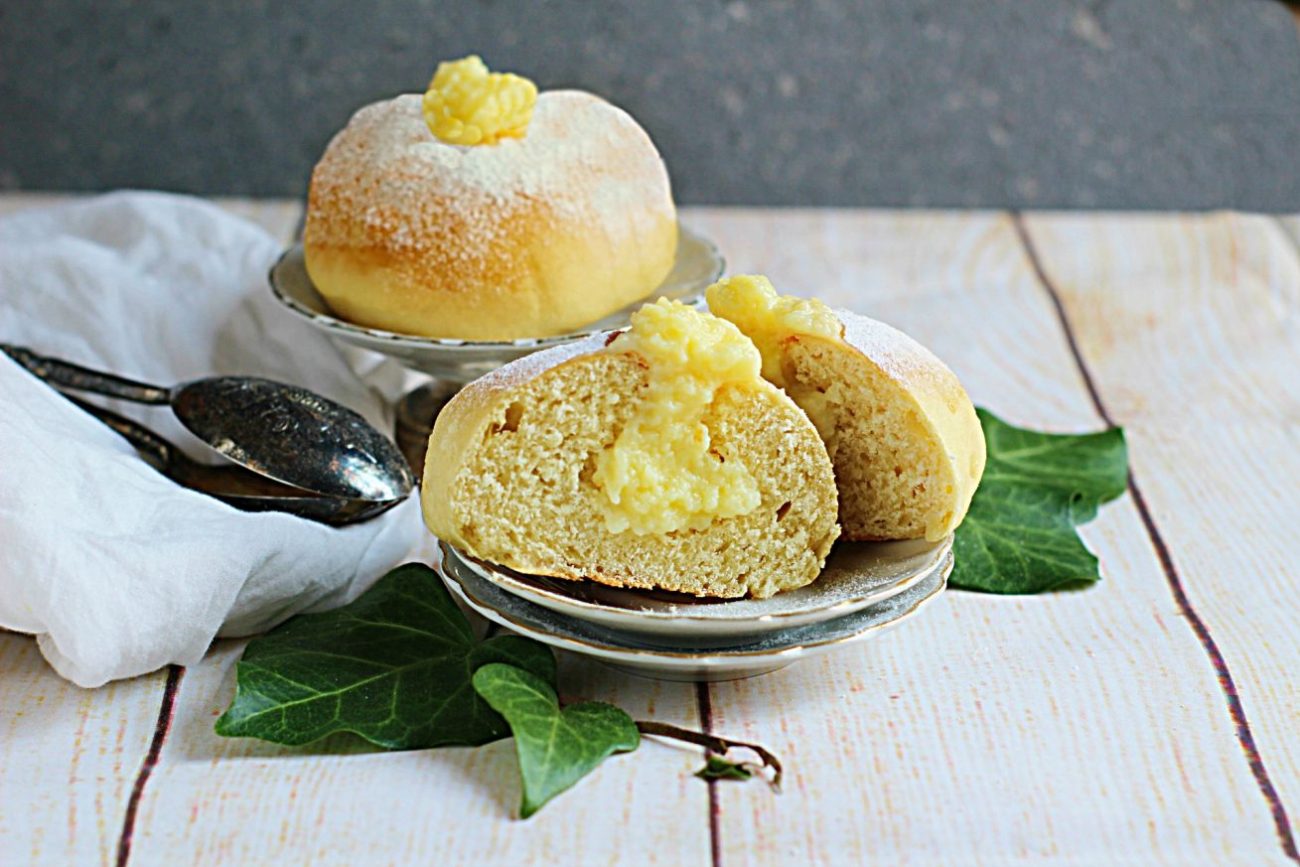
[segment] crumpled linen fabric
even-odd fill
[[[417,496],[370,522],[336,529],[284,514],[243,512],[175,484],[146,464],[125,441],[0,353],[0,627],[35,635],[44,655],[61,676],[88,688],[169,665],[197,663],[216,636],[243,636],[263,631],[299,612],[325,609],[349,602],[389,568],[407,558],[424,537]],[[302,385],[354,409],[383,430],[391,430],[387,399],[398,387],[396,367],[383,364],[361,379],[332,341],[278,306],[266,287],[266,275],[282,246],[261,228],[198,199],[161,193],[123,192],[0,218],[0,340],[83,365],[166,386],[209,375],[250,374]],[[147,407],[91,396],[91,400],[145,423],[199,459],[212,460],[165,407]]]

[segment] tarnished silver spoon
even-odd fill
[[[253,512],[272,511],[283,512],[330,525],[343,525],[365,521],[398,504],[399,500],[373,501],[316,494],[266,478],[237,465],[210,466],[191,459],[169,441],[144,425],[65,393],[67,399],[101,421],[133,445],[146,463],[178,484],[213,497],[241,510]]]
[[[374,502],[399,501],[409,496],[415,483],[410,469],[395,444],[355,412],[303,388],[256,377],[228,376],[199,379],[169,388],[142,383],[37,354],[26,348],[0,344],[0,349],[39,378],[59,388],[96,393],[144,404],[169,405],[181,423],[214,450],[258,474],[313,493]]]

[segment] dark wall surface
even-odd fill
[[[0,5],[0,189],[154,187],[215,194],[302,195],[311,166],[330,136],[361,104],[399,92],[422,90],[438,60],[478,51],[493,67],[527,74],[544,87],[575,86],[598,92],[632,111],[654,136],[671,168],[679,200],[690,203],[813,205],[1165,208],[1230,207],[1300,212],[1300,23],[1290,8],[1270,0],[782,0],[440,3],[411,0],[315,3],[9,0]]]

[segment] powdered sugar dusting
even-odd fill
[[[578,356],[603,351],[611,332],[598,332],[580,340],[527,355],[487,374],[470,385],[496,389],[508,389],[522,385],[544,372]]]
[[[931,388],[960,388],[957,378],[945,364],[929,350],[908,335],[884,323],[850,311],[837,309],[835,313],[844,326],[844,341],[866,355],[885,375],[909,388],[924,384]]]
[[[423,117],[421,95],[407,94],[361,108],[329,145],[313,176],[308,231],[313,242],[346,246],[358,242],[358,223],[367,244],[381,241],[387,249],[417,251],[436,246],[445,253],[458,249],[466,256],[484,255],[515,213],[540,212],[556,222],[600,227],[618,240],[626,234],[647,231],[674,212],[667,172],[648,136],[628,114],[593,95],[579,91],[549,91],[540,95],[526,136],[489,145],[463,146],[441,142],[430,132]],[[449,223],[457,226],[455,239],[446,238]]]
[[[462,403],[474,409],[493,398],[501,392],[520,387],[546,371],[577,357],[603,351],[610,332],[598,332],[580,340],[527,355],[488,373],[465,386],[453,399],[452,403]]]

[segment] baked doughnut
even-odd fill
[[[525,357],[468,385],[440,412],[431,436],[422,489],[424,519],[434,535],[476,557],[526,573],[715,597],[766,596],[815,581],[838,532],[833,471],[824,447],[808,417],[779,390],[761,378],[759,352],[729,323],[676,302],[662,300],[638,310],[627,333],[600,336]]]
[[[925,347],[890,326],[847,311],[834,311],[817,301],[779,296],[765,276],[737,276],[723,279],[706,290],[710,311],[732,322],[755,343],[763,357],[763,376],[783,389],[808,414],[824,440],[835,469],[839,498],[839,518],[846,540],[942,539],[962,522],[984,469],[986,457],[984,435],[971,401],[955,375]]]
[[[312,173],[303,239],[307,271],[320,294],[338,316],[358,324],[406,334],[472,340],[503,340],[554,335],[577,329],[649,295],[672,269],[677,241],[677,224],[667,171],[649,136],[626,112],[591,94],[572,90],[540,93],[526,79],[488,72],[477,57],[440,66],[427,94],[402,95],[361,108],[332,140]]]

